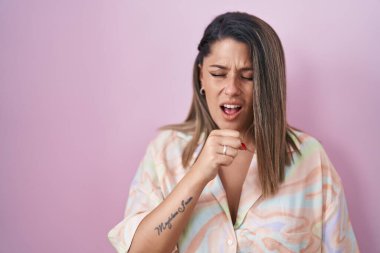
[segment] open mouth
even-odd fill
[[[224,104],[220,106],[220,107],[226,116],[231,119],[232,118],[237,115],[240,111],[242,107],[241,105],[225,104]]]

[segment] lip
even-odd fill
[[[229,121],[232,121],[238,117],[242,110],[242,104],[238,103],[224,102],[226,103],[222,103],[219,107],[223,116],[223,118]],[[239,111],[232,115],[227,114],[223,111],[222,106],[226,104],[233,105],[237,105],[241,107]]]
[[[236,102],[230,102],[226,101],[228,102],[223,102],[218,106],[222,106],[226,104],[231,105],[237,105],[242,107],[242,103]]]

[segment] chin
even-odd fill
[[[223,113],[222,109],[217,115],[211,115],[216,117],[213,117],[214,121],[219,128],[220,129],[226,129],[235,130],[241,132],[243,132],[246,128],[247,130],[247,125],[250,125],[249,122],[248,116],[246,111],[242,110],[241,110],[236,114],[238,115],[232,115],[230,112],[228,116],[227,113]]]
[[[217,122],[217,124],[220,129],[224,129],[235,130],[240,132],[242,128],[242,126],[238,124],[232,123],[226,123],[225,122],[218,124]]]

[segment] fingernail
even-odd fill
[[[240,149],[243,150],[247,150],[247,148],[245,144],[243,143],[241,143],[241,145]]]

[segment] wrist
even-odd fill
[[[206,186],[209,181],[205,176],[203,172],[198,169],[197,169],[194,167],[192,167],[189,172],[188,174],[192,179],[192,183],[193,181],[195,185],[193,186],[201,186],[203,189]]]

